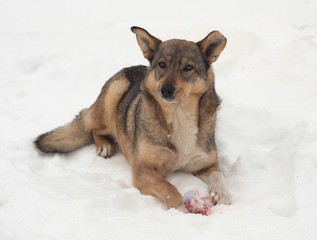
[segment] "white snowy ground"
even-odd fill
[[[126,1],[79,1],[1,0],[0,5],[0,240],[87,239],[223,239],[306,239],[317,239],[317,77],[317,3],[311,0],[277,1]],[[154,35],[164,40],[171,38],[182,38],[199,41],[212,30],[219,29],[228,39],[228,45],[214,67],[217,91],[223,100],[217,122],[217,141],[221,164],[233,202],[232,206],[219,206],[215,208],[215,213],[207,217],[170,210],[152,197],[142,195],[132,186],[129,166],[120,153],[108,161],[96,156],[94,146],[90,146],[68,155],[41,156],[33,148],[32,141],[37,135],[68,122],[82,109],[93,103],[105,81],[123,67],[148,63],[143,58],[134,36],[129,29],[132,25],[142,26]],[[206,185],[193,176],[183,173],[175,173],[167,178],[183,193],[196,188],[203,194],[207,189]]]

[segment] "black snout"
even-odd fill
[[[166,84],[162,86],[161,89],[161,94],[163,98],[169,100],[167,99],[172,100],[174,97],[175,90],[174,86],[169,84]]]

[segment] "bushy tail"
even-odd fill
[[[72,122],[64,126],[59,127],[54,130],[41,135],[34,141],[35,146],[41,151],[47,153],[67,153],[75,150],[81,147],[92,143],[93,141],[92,135],[90,131],[86,129],[85,124],[85,120],[87,120],[88,114],[88,109],[83,109],[79,114]]]

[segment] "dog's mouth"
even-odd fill
[[[158,95],[160,99],[164,100],[165,102],[172,103],[177,102],[175,98],[175,96],[169,97],[163,96],[163,95],[160,90],[157,90],[157,95]]]
[[[158,90],[157,93],[160,98],[165,101],[171,103],[176,102],[176,99],[174,98],[170,98],[162,96],[161,92]]]

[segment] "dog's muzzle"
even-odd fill
[[[161,98],[162,98],[167,101],[174,101],[174,97],[175,91],[176,90],[174,86],[170,84],[165,84],[161,87],[160,91],[160,94]]]

